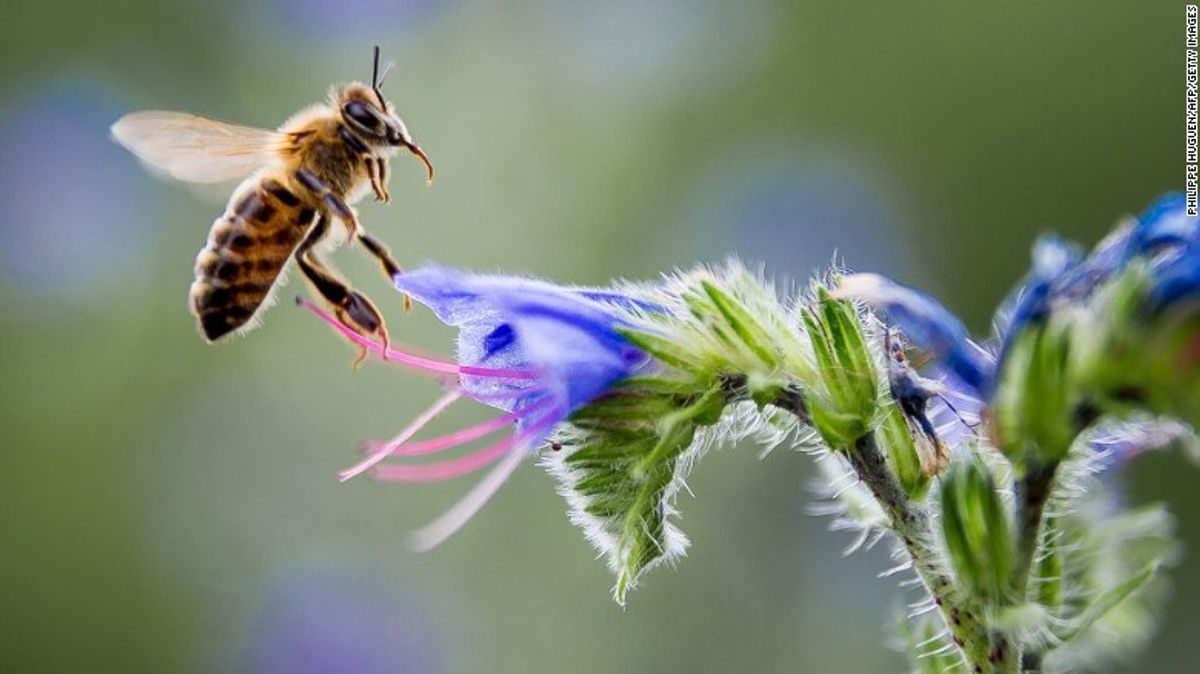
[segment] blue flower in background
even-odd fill
[[[1183,196],[1174,194],[1159,199],[1130,226],[1123,227],[1102,241],[1084,258],[1076,247],[1053,235],[1040,238],[1033,248],[1033,268],[997,311],[996,350],[985,349],[972,340],[960,320],[931,296],[874,274],[855,274],[843,278],[839,291],[843,296],[859,298],[883,312],[917,345],[968,386],[975,397],[987,400],[1013,340],[1026,329],[1045,320],[1057,307],[1086,300],[1095,288],[1114,277],[1135,259],[1147,261],[1152,279],[1145,307],[1152,315],[1194,298],[1200,291],[1200,218],[1185,217]]]
[[[653,360],[626,340],[618,330],[658,307],[631,296],[608,290],[559,286],[528,278],[478,275],[436,266],[429,266],[396,276],[396,287],[432,310],[442,321],[459,329],[457,363],[417,356],[406,350],[386,348],[354,332],[313,304],[301,302],[352,340],[392,360],[418,368],[448,382],[448,392],[389,442],[365,442],[366,459],[339,474],[345,480],[370,470],[378,481],[425,482],[454,478],[496,463],[491,473],[445,514],[413,535],[413,546],[424,550],[441,542],[468,521],[509,477],[531,449],[539,445],[574,411],[608,392],[618,381],[653,368]],[[410,442],[411,438],[439,413],[464,396],[506,412],[500,417],[430,440]],[[453,449],[513,424],[517,430],[509,437],[474,453],[435,464],[382,464],[387,457],[423,455]]]
[[[1080,267],[1081,256],[1077,248],[1055,235],[1046,235],[1039,238],[1034,245],[1032,255],[1032,268],[1025,278],[1002,304],[997,317],[997,332],[1001,335],[1016,335],[1031,324],[1043,321],[1051,312],[1052,304],[1061,294],[1062,282],[1070,282],[1070,273]]]
[[[29,291],[86,294],[121,288],[124,276],[139,266],[130,263],[152,256],[155,232],[162,230],[155,207],[146,208],[141,191],[148,182],[108,139],[104,129],[124,106],[114,92],[91,83],[69,80],[48,83],[21,98],[8,102],[0,112],[0,220],[0,281]],[[70,161],[59,152],[47,148],[47,139],[53,139],[53,148],[70,148]]]
[[[413,593],[398,592],[394,578],[383,588],[359,569],[332,567],[287,569],[262,587],[239,666],[225,670],[259,674],[328,674],[332,672],[352,672],[356,674],[429,674],[446,671],[448,645],[438,633],[426,609],[414,600]]]
[[[996,380],[1015,339],[1032,326],[1037,325],[1061,307],[1080,304],[1135,260],[1146,263],[1151,283],[1143,305],[1149,317],[1195,299],[1200,292],[1200,218],[1186,218],[1183,196],[1172,194],[1158,200],[1132,223],[1120,228],[1097,245],[1086,257],[1074,246],[1055,236],[1042,237],[1034,246],[1032,269],[997,311],[996,337],[985,347],[973,342],[961,322],[946,308],[926,294],[873,274],[857,274],[844,277],[838,293],[860,299],[885,313],[913,344],[932,355],[931,377],[945,385],[929,414],[943,440],[954,446],[975,433],[991,399]],[[1104,470],[1115,469],[1149,448],[1160,447],[1186,434],[1186,428],[1175,422],[1155,420],[1111,423],[1096,429],[1088,441]]]
[[[1152,279],[1148,309],[1152,315],[1166,310],[1173,306],[1194,300],[1200,289],[1200,218],[1186,216],[1184,195],[1175,194],[1162,198],[1141,216],[1132,239],[1132,254],[1149,257]]]

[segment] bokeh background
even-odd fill
[[[579,284],[638,277],[734,253],[785,277],[804,278],[838,255],[854,268],[883,271],[932,290],[984,332],[992,308],[1024,269],[1033,235],[1052,228],[1088,244],[1161,192],[1182,186],[1184,6],[1180,3],[860,3],[771,1],[439,2],[435,0],[61,1],[6,3],[0,27],[0,672],[602,672],[623,671],[900,672],[881,624],[902,599],[879,552],[841,559],[843,540],[807,513],[811,462],[784,451],[759,461],[750,447],[716,451],[699,466],[680,505],[695,547],[678,570],[652,573],[623,612],[609,599],[610,574],[569,522],[550,478],[530,464],[458,537],[428,555],[410,554],[402,538],[461,495],[467,483],[406,487],[334,480],[334,471],[354,461],[357,440],[392,433],[437,395],[435,385],[384,366],[349,367],[353,352],[314,319],[283,301],[250,336],[216,348],[203,344],[184,305],[193,259],[226,194],[158,182],[108,138],[107,126],[124,112],[145,108],[180,109],[269,128],[323,95],[329,83],[368,78],[373,41],[398,63],[385,89],[438,167],[437,182],[426,188],[419,164],[402,156],[394,165],[392,206],[362,205],[362,220],[410,266],[429,259],[477,269],[532,273]],[[1200,477],[1176,454],[1140,458],[1127,477],[1132,501],[1170,501],[1188,547],[1159,636],[1149,651],[1118,671],[1192,672],[1200,622]],[[451,334],[419,309],[406,316],[369,258],[343,247],[334,263],[385,307],[395,334],[430,349],[447,352]],[[438,423],[454,427],[481,414],[465,405]],[[307,291],[294,275],[282,298]]]

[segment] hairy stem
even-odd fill
[[[1036,566],[1036,559],[1041,543],[1041,536],[1046,508],[1052,491],[1059,463],[1055,462],[1048,464],[1029,465],[1025,476],[1015,484],[1017,530],[1016,535],[1016,561],[1010,581],[1011,600],[1019,604],[1026,601],[1032,574]],[[1012,668],[1012,672],[1038,673],[1041,669],[1041,652],[1023,652],[1020,668]]]
[[[889,468],[872,432],[859,437],[847,454],[858,480],[865,484],[888,516],[891,531],[902,543],[913,565],[936,603],[956,645],[968,664],[968,671],[978,674],[996,674],[1004,671],[1005,662],[1017,660],[1009,651],[1009,645],[1003,639],[994,647],[981,611],[962,599],[955,590],[951,575],[933,546],[934,539],[928,513],[917,504],[912,503]],[[794,414],[806,422],[810,422],[802,396],[796,390],[774,402],[777,406]]]
[[[912,503],[886,464],[885,458],[876,443],[874,434],[867,434],[857,440],[848,457],[857,477],[865,484],[888,515],[892,531],[902,542],[915,568],[937,604],[956,644],[963,654],[972,672],[985,673],[1001,672],[1005,660],[1015,660],[1008,652],[1008,644],[1002,640],[994,646],[980,610],[958,596],[949,571],[934,548],[929,516],[923,508]]]
[[[1017,530],[1016,547],[1017,557],[1011,580],[1012,596],[1014,601],[1021,603],[1025,601],[1035,561],[1041,540],[1041,533],[1045,510],[1050,497],[1059,463],[1055,462],[1050,464],[1030,466],[1025,476],[1017,482],[1015,489]]]

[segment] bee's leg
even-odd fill
[[[387,185],[389,180],[389,163],[387,159],[383,158],[377,158],[376,161],[378,166],[379,180],[380,186],[384,193],[385,198],[384,203],[390,202],[390,194],[387,189]]]
[[[346,146],[356,153],[363,162],[367,170],[376,200],[385,204],[391,201],[386,188],[387,176],[386,161],[376,157],[367,146],[345,127],[339,127],[339,135]]]
[[[402,268],[392,257],[386,245],[360,228],[358,238],[363,245],[380,263],[384,273],[389,279],[394,281],[395,275],[402,273]],[[411,309],[411,297],[407,294],[403,294],[403,305],[406,312]]]
[[[383,159],[371,157],[364,158],[366,164],[372,187],[377,201],[385,204],[390,203],[390,195],[387,190],[387,162]]]
[[[372,301],[349,287],[331,271],[316,256],[312,248],[328,233],[328,217],[321,215],[309,233],[294,253],[294,257],[301,271],[331,308],[340,321],[363,336],[377,336],[382,344],[384,359],[390,342],[383,317]],[[364,360],[368,352],[367,347],[361,347],[359,356],[354,361],[355,368]]]
[[[295,171],[294,176],[298,182],[322,203],[329,212],[339,218],[346,227],[351,237],[356,236],[359,229],[359,225],[356,213],[349,205],[322,180],[311,172],[305,169]]]

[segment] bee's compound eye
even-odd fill
[[[343,106],[343,114],[352,124],[367,132],[374,134],[379,134],[383,125],[377,114],[367,105],[359,101],[350,101]]]

